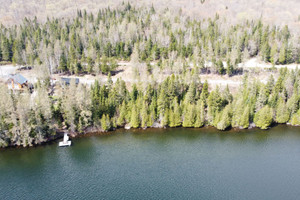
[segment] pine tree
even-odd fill
[[[283,43],[280,49],[279,58],[279,63],[281,64],[285,64],[286,62],[286,45],[284,44]]]
[[[285,102],[281,97],[278,102],[278,104],[276,110],[276,122],[279,123],[287,123],[285,122],[289,121],[290,115],[289,110],[288,110]]]
[[[185,127],[193,127],[194,125],[196,116],[195,111],[195,106],[193,104],[189,104],[185,106],[185,110],[183,120],[182,126]]]
[[[185,96],[184,103],[186,104],[190,104],[195,102],[195,97],[196,93],[195,82],[193,81],[194,82],[190,83],[189,88],[186,95]]]
[[[11,50],[9,42],[9,40],[5,38],[3,38],[2,43],[1,50],[2,48],[2,60],[7,61],[11,61]]]
[[[231,115],[232,117],[231,110],[231,105],[227,105],[222,112],[220,120],[217,124],[217,129],[221,130],[225,130],[229,127],[231,126]]]
[[[231,63],[230,59],[227,60],[227,65],[226,72],[228,76],[232,76],[234,73],[234,69],[232,64]]]
[[[1,43],[0,43],[0,61],[2,61],[2,47]],[[0,36],[0,42],[1,42],[1,38]],[[0,145],[1,147],[1,143]]]
[[[259,111],[263,106],[267,104],[268,98],[268,91],[265,85],[262,85],[260,89],[260,90],[256,103],[256,111]]]
[[[250,108],[247,104],[246,108],[245,108],[240,120],[239,126],[243,128],[244,129],[248,128],[249,127],[250,115]]]
[[[296,126],[300,126],[300,109],[298,112],[293,114],[291,118],[291,125]]]
[[[277,63],[278,57],[277,58],[278,54],[277,56],[278,52],[277,53],[278,50],[277,43],[275,42],[272,46],[270,56],[270,60],[273,65],[275,65]]]
[[[120,126],[124,126],[124,125],[126,121],[126,116],[127,114],[125,101],[124,100],[121,106],[119,106],[119,115],[117,119],[117,125]]]
[[[174,112],[171,108],[169,111],[169,120],[168,118],[169,123],[169,127],[176,127],[175,123]]]
[[[136,128],[138,128],[140,125],[139,113],[138,112],[135,104],[133,104],[131,112],[131,116],[130,121],[131,127]]]
[[[101,120],[101,126],[103,131],[108,131],[111,127],[111,125],[109,117],[107,114],[103,114]]]
[[[141,112],[141,120],[142,118],[141,123],[141,127],[145,128],[147,127],[148,119],[149,121],[147,106],[146,102],[143,102],[143,104]]]
[[[271,108],[267,105],[266,105],[256,113],[254,118],[254,122],[256,126],[262,129],[266,129],[272,124],[273,120],[273,112]]]
[[[198,128],[204,126],[205,122],[205,106],[203,101],[199,100],[197,101],[196,110],[196,119],[194,125],[194,127]]]
[[[150,105],[150,114],[148,116],[147,125],[148,127],[152,127],[154,123],[155,117],[155,111],[152,107],[152,110]]]
[[[205,108],[207,105],[207,101],[209,94],[208,87],[208,83],[206,79],[205,82],[204,82],[200,97],[200,99],[204,102]]]
[[[61,57],[60,58],[59,65],[58,69],[61,71],[65,71],[63,72],[67,71],[68,67],[67,69],[67,60],[64,52],[63,50]]]
[[[296,92],[291,96],[292,97],[288,99],[287,103],[287,107],[290,113],[293,114],[297,112],[299,108],[299,98]]]
[[[173,101],[174,115],[174,126],[176,127],[181,126],[182,122],[181,115],[181,111],[179,103],[178,105],[177,97],[175,97]]]
[[[22,46],[21,41],[17,40],[15,40],[13,46],[13,53],[12,62],[16,64],[23,64],[22,53]]]

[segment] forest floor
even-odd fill
[[[272,73],[275,79],[276,79],[278,75],[278,69],[285,67],[289,69],[295,69],[299,66],[297,64],[281,65],[275,65],[273,68],[272,64],[260,62],[257,58],[253,58],[237,66],[243,68],[244,74],[235,75],[230,77],[228,75],[206,74],[200,74],[199,77],[203,82],[207,80],[211,88],[215,88],[217,86],[221,87],[225,87],[228,85],[229,89],[233,92],[237,91],[243,79],[245,73],[248,73],[249,78],[258,80],[262,82],[266,82]],[[169,74],[156,71],[151,76],[145,73],[141,73],[140,77],[135,77],[134,74],[133,69],[129,62],[120,62],[115,74],[111,77],[113,82],[117,81],[119,78],[125,81],[129,87],[134,83],[141,83],[154,81],[154,80],[159,82],[164,80]],[[29,82],[33,83],[37,82],[35,70],[27,69],[21,66],[7,65],[2,65],[0,68],[0,80],[2,79],[3,82],[7,80],[9,74],[20,73],[29,80]],[[55,74],[51,77],[58,80],[62,77],[74,78],[78,78],[81,83],[89,85],[93,84],[96,79],[100,82],[106,82],[109,77],[106,75],[87,75],[87,74],[78,76],[74,75],[59,74]]]

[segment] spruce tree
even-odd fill
[[[109,116],[107,114],[103,114],[101,120],[101,126],[103,131],[108,131],[111,127]]]
[[[196,115],[195,110],[195,106],[193,104],[189,104],[185,106],[185,108],[183,120],[182,126],[185,127],[193,127],[195,122]]]
[[[277,43],[274,43],[272,46],[270,56],[270,60],[273,65],[275,65],[277,63],[278,57],[277,58],[278,54],[277,56],[278,52],[277,53],[278,49],[277,51],[278,46],[277,48]]]
[[[179,103],[178,105],[177,97],[175,97],[173,101],[174,115],[174,126],[176,127],[181,126],[182,122],[181,115],[181,111]]]
[[[245,108],[243,113],[240,119],[240,121],[239,126],[243,128],[244,129],[248,128],[249,127],[250,115],[250,108],[247,104],[246,108]]]
[[[117,125],[120,126],[124,126],[124,125],[126,121],[126,116],[127,114],[125,101],[124,100],[121,106],[119,106],[119,115],[117,119]]]
[[[169,114],[170,112],[168,108],[167,108],[163,114],[163,116],[161,122],[161,127],[167,127],[169,124]]]
[[[149,118],[148,113],[147,106],[146,102],[143,102],[143,104],[141,112],[141,120],[142,118],[141,123],[141,127],[146,128],[148,123]]]
[[[198,100],[197,102],[196,109],[196,119],[194,125],[194,127],[198,128],[201,127],[205,125],[205,106],[203,101],[202,100]]]
[[[11,61],[11,50],[9,40],[5,38],[3,38],[2,43],[2,48],[1,46],[2,52],[2,60],[7,61]]]
[[[273,112],[271,108],[267,105],[266,105],[256,113],[254,118],[254,122],[256,126],[262,129],[266,129],[272,124],[273,120]]]
[[[285,64],[286,62],[286,45],[284,44],[282,44],[280,49],[279,58],[279,63],[281,64]]]
[[[291,118],[291,125],[296,126],[300,126],[300,109],[298,112],[293,114]]]
[[[276,110],[276,122],[279,123],[287,123],[285,122],[289,121],[290,115],[289,110],[288,110],[285,102],[281,97],[278,102],[278,104]]]
[[[225,130],[229,127],[231,126],[231,115],[232,117],[231,110],[231,105],[227,105],[222,112],[220,119],[220,120],[217,124],[217,126],[216,124],[217,129],[221,130]]]
[[[205,107],[207,106],[207,99],[209,95],[208,87],[208,83],[206,79],[203,85],[201,93],[200,98],[204,103]]]
[[[140,125],[139,113],[138,112],[135,104],[133,104],[131,112],[131,116],[130,121],[131,127],[136,128],[138,128]]]

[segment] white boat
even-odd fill
[[[70,142],[69,137],[67,133],[64,133],[64,136],[63,141],[59,142],[59,147],[62,147],[71,146],[71,140]]]

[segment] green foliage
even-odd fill
[[[122,60],[131,61],[137,76],[140,72],[141,62],[147,62],[148,72],[152,73],[156,66],[172,72],[185,71],[188,65],[187,60],[194,60],[193,68],[197,70],[205,68],[204,63],[211,61],[214,65],[206,70],[222,75],[226,73],[231,76],[237,72],[233,68],[242,61],[242,54],[245,58],[254,57],[260,55],[264,61],[283,64],[300,61],[299,55],[298,34],[291,34],[287,26],[270,30],[269,25],[264,25],[261,20],[233,25],[227,20],[220,20],[218,13],[214,19],[199,20],[190,18],[180,21],[181,13],[172,15],[166,14],[169,9],[163,9],[159,11],[153,11],[153,7],[135,7],[130,5],[100,10],[95,14],[81,11],[72,19],[55,18],[49,19],[43,23],[37,23],[38,19],[25,19],[19,26],[1,27],[0,34],[0,61],[11,61],[17,64],[33,65],[35,63],[50,65],[54,73],[61,72],[67,72],[73,74],[89,73],[96,74],[107,74],[116,70],[118,61]],[[183,62],[180,68],[173,66],[176,61]],[[157,61],[157,65],[152,66],[151,61]],[[223,61],[227,61],[227,69],[223,65]],[[165,62],[170,64],[166,67],[161,64]],[[147,32],[152,33],[145,37]]]
[[[273,120],[273,112],[271,108],[267,105],[266,105],[256,113],[254,118],[254,122],[256,126],[262,129],[266,129],[272,124]]]
[[[136,128],[137,128],[141,125],[140,124],[139,114],[135,105],[133,105],[131,113],[130,122],[131,127]]]
[[[300,126],[300,109],[298,112],[293,114],[291,118],[291,125],[298,126]]]
[[[279,63],[281,64],[285,64],[286,62],[286,46],[283,44],[280,49],[279,58]]]
[[[244,128],[244,129],[249,127],[250,115],[250,109],[248,105],[246,108],[245,108],[240,120],[240,127]]]
[[[123,126],[126,122],[126,117],[127,113],[125,101],[124,100],[121,106],[119,106],[119,115],[117,119],[117,125],[119,126]]]
[[[205,110],[205,106],[203,101],[199,100],[197,101],[196,110],[196,117],[194,125],[195,128],[203,127],[205,124],[205,114],[206,116]]]
[[[278,104],[276,110],[276,122],[278,123],[282,123],[280,124],[288,122],[290,117],[290,113],[288,109],[287,108],[285,101],[281,98],[280,99],[278,102]]]
[[[196,118],[195,105],[191,104],[189,104],[185,106],[185,108],[184,113],[182,126],[185,127],[194,127],[195,120]]]
[[[107,114],[103,114],[101,120],[101,126],[103,131],[108,131],[111,127],[110,119],[108,115]]]
[[[231,110],[231,105],[227,105],[224,109],[220,115],[221,116],[219,121],[215,124],[218,124],[216,125],[217,129],[221,130],[225,130],[231,126],[231,115],[232,117]]]

